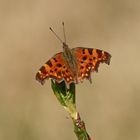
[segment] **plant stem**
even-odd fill
[[[57,83],[57,82],[52,80],[51,82],[52,88],[54,92],[55,95],[60,103],[69,114],[73,122],[74,127],[74,131],[78,139],[79,140],[91,140],[91,139],[86,130],[84,121],[81,120],[80,115],[77,111],[76,108],[76,99],[75,88],[75,84],[73,83],[70,84],[68,89],[64,81],[60,82],[62,83]]]

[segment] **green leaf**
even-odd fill
[[[51,80],[51,85],[55,95],[60,103],[64,106],[68,106],[68,104],[72,104],[75,105],[75,84],[73,83],[70,84],[68,89],[67,87],[64,81],[63,81],[60,83],[59,83],[55,81]]]

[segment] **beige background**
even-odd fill
[[[35,75],[39,68],[51,57],[56,53],[62,50],[62,45],[48,29],[51,25],[59,35],[63,37],[61,21],[65,21],[68,43],[70,47],[83,46],[103,49],[111,53],[112,57],[110,66],[103,64],[100,65],[99,72],[92,75],[93,85],[86,81],[81,84],[77,85],[77,108],[81,114],[82,119],[85,121],[87,129],[93,140],[140,140],[140,56],[140,2],[137,0],[113,0],[39,0],[0,0],[0,63],[1,67],[0,74],[0,140],[76,140],[71,120],[67,119],[68,115],[65,111],[59,104],[54,95],[50,86],[50,80],[46,82],[45,86],[41,86],[35,79]]]

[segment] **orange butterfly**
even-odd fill
[[[64,27],[64,23],[61,24],[63,24],[64,36],[65,40],[64,43],[50,27],[50,29],[55,35],[63,44],[63,52],[58,53],[56,54],[42,66],[36,75],[36,80],[37,80],[42,84],[44,84],[45,80],[46,79],[50,78],[54,79],[58,82],[60,82],[64,80],[68,85],[73,82],[77,84],[77,83],[81,82],[85,79],[88,79],[91,83],[91,72],[98,71],[98,68],[99,64],[104,62],[109,65],[111,56],[109,53],[102,50],[91,48],[85,48],[81,47],[73,48],[72,49],[68,47],[67,43],[66,45],[66,40]]]

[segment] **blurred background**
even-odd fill
[[[65,21],[67,41],[71,48],[81,46],[102,49],[109,52],[112,56],[110,65],[101,64],[99,68],[99,72],[92,74],[93,85],[86,81],[76,86],[77,102],[77,108],[86,124],[87,130],[93,140],[140,140],[140,61],[140,2],[137,0],[82,0],[39,0],[41,1],[33,0],[0,0],[0,63],[1,67],[0,72],[0,140],[59,140],[75,140],[77,139],[73,131],[72,121],[66,117],[68,117],[67,113],[58,102],[53,94],[50,84],[50,80],[46,81],[45,85],[41,86],[35,79],[35,75],[39,68],[50,58],[56,53],[62,51],[62,45],[49,30],[50,25],[57,32],[63,40],[62,21]]]

